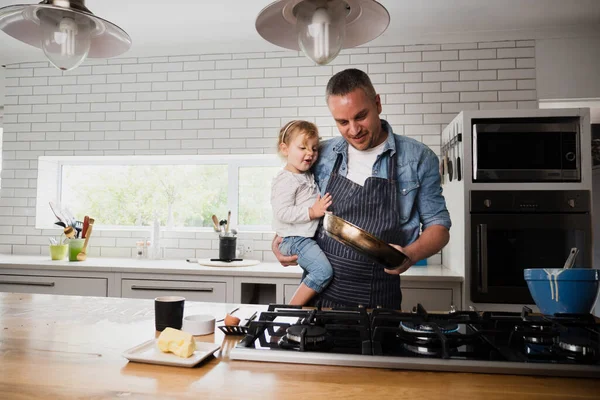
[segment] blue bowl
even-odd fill
[[[600,280],[600,270],[584,268],[560,269],[544,268],[524,269],[524,276],[535,303],[543,314],[550,315],[557,313],[590,313],[597,299]]]

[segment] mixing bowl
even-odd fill
[[[534,268],[524,270],[524,276],[535,303],[543,314],[552,315],[556,313],[590,313],[595,303],[598,293],[600,278],[600,270],[587,268],[555,269]]]

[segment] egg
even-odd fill
[[[227,314],[224,320],[225,325],[228,326],[235,326],[239,325],[240,321],[241,321],[240,318]]]

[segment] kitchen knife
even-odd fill
[[[448,177],[450,182],[452,181],[453,177],[453,162],[451,158],[447,156],[448,160]],[[450,149],[450,154],[452,154],[453,150],[453,148]]]
[[[463,147],[459,144],[462,142],[458,142],[458,146],[457,150],[458,156],[456,162],[456,170],[457,180],[460,181],[461,181],[462,177],[461,166],[461,156],[460,158],[461,151],[461,147]]]

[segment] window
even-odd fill
[[[275,155],[248,155],[228,156],[159,156],[99,157],[40,157],[38,172],[38,196],[36,219],[36,228],[49,228],[57,221],[48,202],[57,203],[57,214],[64,210],[72,214],[77,220],[82,220],[86,214],[96,219],[95,226],[113,229],[135,229],[150,226],[156,218],[162,225],[174,230],[213,230],[212,214],[221,219],[226,219],[228,210],[232,210],[231,225],[240,230],[271,230],[270,184],[283,162]]]

